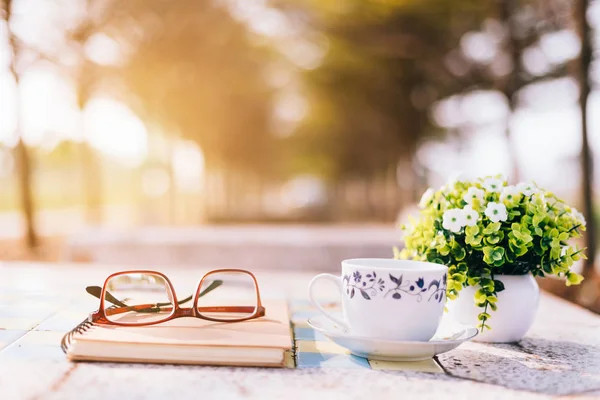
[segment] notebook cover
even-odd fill
[[[103,326],[84,322],[63,338],[63,349],[69,358],[75,360],[198,364],[260,366],[286,366],[286,358],[284,353],[292,349],[292,340],[287,305],[284,301],[265,301],[264,305],[266,309],[266,317],[234,323],[208,321],[197,318],[180,318],[153,326],[139,327]],[[183,350],[211,353],[210,359],[196,359],[172,358]],[[106,345],[106,350],[100,358],[80,351],[90,344],[96,348],[100,345]],[[174,349],[169,357],[152,357],[152,349],[164,353],[166,348]],[[138,357],[122,357],[123,349],[128,353],[135,352],[136,346],[144,349]],[[259,356],[261,351],[272,356],[268,363]],[[277,360],[273,360],[273,354],[280,354]],[[240,357],[235,356],[238,348]],[[258,356],[253,358],[252,353]]]

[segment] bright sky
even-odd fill
[[[23,74],[20,93],[24,137],[29,144],[50,146],[62,139],[87,140],[105,154],[134,165],[142,161],[148,150],[148,139],[145,126],[135,114],[123,104],[104,96],[92,100],[83,114],[77,110],[72,85],[52,65],[40,63]],[[519,111],[512,120],[514,143],[524,176],[558,192],[571,190],[576,183],[572,178],[577,164],[565,162],[578,155],[580,144],[580,124],[577,106],[577,86],[571,79],[564,79],[529,89],[523,96],[529,106]],[[491,92],[479,92],[467,97],[451,99],[440,104],[432,114],[441,125],[461,130],[469,139],[459,150],[452,140],[441,143],[429,143],[419,152],[418,157],[429,165],[439,181],[445,180],[450,171],[462,170],[474,175],[510,172],[506,157],[507,149],[503,126],[506,110],[504,100]],[[292,62],[309,69],[318,66],[327,48],[327,43],[321,38],[301,42],[279,12],[265,10],[264,3],[237,1],[234,10],[237,17],[245,21],[256,33],[282,38],[284,53]],[[48,25],[62,20],[63,26],[76,17],[78,10],[64,6],[73,0],[62,0],[62,7],[48,1],[18,0],[16,30],[29,43],[39,46],[60,46],[60,35]],[[16,88],[7,71],[9,57],[5,25],[0,26],[0,142],[13,144],[15,140],[15,108]],[[525,67],[534,73],[541,73],[553,64],[575,57],[578,52],[578,44],[572,33],[565,31],[549,36],[525,58]],[[494,26],[490,25],[478,33],[466,36],[460,44],[463,52],[478,62],[489,62],[495,51]],[[89,58],[99,63],[107,64],[119,62],[119,52],[108,37],[97,37],[84,49]],[[288,95],[283,92],[281,106],[274,111],[281,119],[299,120],[307,113],[307,105],[295,90]],[[600,92],[595,92],[590,101],[591,144],[596,152],[600,151]],[[590,20],[600,27],[600,1],[590,13]],[[595,67],[595,76],[600,79],[600,68]],[[475,126],[465,133],[465,123]],[[198,154],[189,156],[199,160]]]

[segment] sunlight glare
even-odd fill
[[[204,155],[195,142],[185,140],[176,142],[173,150],[172,161],[172,165],[176,184],[179,189],[185,192],[196,192],[200,191],[203,185],[204,169]]]
[[[141,120],[124,104],[109,98],[95,98],[90,101],[84,111],[84,121],[86,137],[90,144],[104,153],[117,159],[122,162],[132,166],[140,165],[147,154],[148,142],[146,128]]]
[[[78,136],[77,128],[78,112],[76,108],[75,95],[71,85],[50,65],[41,64],[27,71],[22,77],[20,83],[20,91],[22,102],[22,114],[21,126],[25,141],[31,145],[41,145],[48,136],[53,137],[59,136],[64,138]]]
[[[99,33],[91,36],[86,42],[84,46],[84,51],[87,58],[96,63],[102,65],[118,65],[123,56],[121,51],[120,44],[105,34]]]

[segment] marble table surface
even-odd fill
[[[109,273],[128,268],[124,265],[10,263],[0,263],[0,399],[154,399],[177,398],[228,399],[290,399],[319,398],[336,399],[439,398],[486,399],[600,398],[600,317],[548,294],[543,294],[537,319],[527,337],[519,343],[496,345],[468,343],[436,359],[444,373],[432,373],[409,371],[386,371],[371,369],[314,368],[276,369],[97,363],[70,363],[59,348],[61,336],[97,306],[97,300],[86,294],[83,287],[93,284],[100,285]],[[268,297],[285,296],[289,299],[305,299],[307,283],[313,273],[303,272],[257,270],[256,274],[264,294]],[[191,292],[196,281],[208,268],[195,267],[151,266],[168,274],[173,280],[178,293]]]

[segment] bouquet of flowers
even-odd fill
[[[550,192],[541,189],[532,183],[520,183],[514,186],[510,185],[501,176],[481,178],[473,181],[457,180],[444,186],[438,190],[428,189],[423,195],[419,205],[421,210],[419,219],[409,218],[409,222],[402,226],[405,248],[401,251],[395,250],[395,258],[421,260],[448,265],[447,297],[451,300],[456,298],[463,287],[478,286],[474,301],[482,310],[478,317],[482,328],[491,329],[486,323],[491,317],[487,309],[497,310],[497,293],[504,290],[503,282],[494,278],[501,274],[514,275],[531,273],[535,276],[554,275],[566,278],[566,285],[579,284],[584,277],[570,270],[574,262],[585,257],[583,250],[569,244],[569,239],[580,237],[586,225],[583,215]]]

